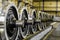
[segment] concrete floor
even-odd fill
[[[60,22],[58,26],[57,24],[57,27],[51,34],[46,40],[60,40]]]

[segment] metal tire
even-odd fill
[[[32,32],[35,33],[37,32],[37,28],[38,28],[36,24],[32,26]]]
[[[27,17],[27,11],[24,9],[22,12],[22,20],[24,21],[23,25],[19,28],[19,32],[20,32],[22,38],[26,38],[27,37],[28,27],[26,23],[28,18]],[[26,19],[25,20],[25,18],[26,18]]]
[[[18,31],[19,33],[18,28],[15,23],[17,21],[12,19],[16,18],[15,17],[14,13],[16,12],[14,12],[12,7],[10,7],[7,13],[5,23],[4,25],[6,26],[3,28],[4,30],[1,35],[2,40],[17,40],[18,36]],[[11,21],[11,25],[10,23]],[[10,20],[10,18],[11,18],[11,19]]]

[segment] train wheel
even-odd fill
[[[39,28],[38,26],[39,30],[44,30],[44,24],[42,23],[40,23]]]
[[[32,26],[32,32],[35,33],[37,32],[38,28],[36,24]]]
[[[33,34],[32,29],[32,25],[28,25],[28,35]]]
[[[35,23],[36,19],[36,12],[37,11],[33,10],[33,22],[32,31],[33,33],[37,32],[38,28],[37,24]]]
[[[45,22],[44,25],[45,29],[47,27]]]
[[[40,23],[39,22],[38,27],[39,31],[43,30],[42,29],[41,27],[42,27]]]
[[[25,25],[21,27],[20,26],[20,30],[22,37],[22,38],[26,38],[27,36],[27,26]]]
[[[27,11],[25,10],[23,10],[22,17],[22,21],[24,21],[22,27],[20,27],[20,32],[22,36],[22,38],[26,38],[27,37],[28,27],[26,21],[27,23]]]
[[[16,39],[18,32],[18,28],[15,23],[16,23],[16,20],[13,19],[16,19],[13,13],[14,13],[12,7],[8,12],[6,20],[6,32],[8,36],[9,40],[18,40]]]
[[[14,8],[15,7],[11,7],[11,9],[10,7],[6,16],[6,20],[5,25],[6,26],[4,32],[3,31],[3,35],[2,38],[1,36],[2,40],[17,40],[18,36],[18,27],[16,25],[16,19],[15,21],[16,18],[14,14],[15,13]],[[4,36],[4,37],[3,38],[3,36]]]

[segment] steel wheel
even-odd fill
[[[16,23],[16,20],[13,19],[16,19],[13,13],[15,13],[11,7],[8,11],[8,13],[6,19],[6,34],[8,38],[8,40],[17,40],[18,28],[15,23]]]
[[[20,27],[20,31],[23,38],[26,38],[27,36],[28,28],[26,23],[27,21],[27,11],[25,10],[23,10],[22,17],[22,21],[24,21],[24,25],[23,23],[22,27]]]
[[[41,23],[41,24],[42,27],[41,27],[44,31],[45,27],[44,29],[44,23]]]
[[[40,23],[38,26],[38,28],[40,31],[44,29],[43,23]]]
[[[37,25],[35,25],[37,24],[33,25],[32,30],[33,33],[36,33],[37,31]]]
[[[33,34],[32,27],[32,25],[28,25],[28,35]]]
[[[26,38],[27,36],[27,26],[22,27],[24,26],[20,27],[20,31],[22,36],[22,38]]]
[[[38,28],[37,29],[37,24],[35,23],[36,19],[36,12],[34,10],[33,15],[33,22],[32,31],[33,33],[37,32]]]
[[[38,24],[38,28],[41,32],[42,28],[40,27],[42,27],[40,23]]]

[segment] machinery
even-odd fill
[[[53,15],[51,15],[47,13],[39,11],[38,13],[40,13],[38,15],[40,20],[41,20],[40,28],[45,29],[47,25],[48,26],[52,21],[53,23],[53,17],[54,19]],[[42,28],[41,26],[42,24]],[[44,25],[43,26],[43,24],[44,24]]]
[[[46,28],[44,26],[47,24],[43,25],[42,21],[45,21],[49,19],[49,20],[53,19],[53,17],[49,15],[44,13],[45,12],[39,12],[38,15],[36,14],[38,12],[33,8],[31,8],[32,3],[31,5],[32,1],[32,0],[31,1],[27,0],[2,0],[4,1],[0,0],[0,35],[1,33],[0,37],[1,35],[0,39],[3,40],[21,40],[19,39],[23,40],[22,39],[27,37],[28,35],[32,33],[33,34],[39,30]],[[38,19],[36,19],[37,17],[38,16]],[[48,15],[48,19],[47,17]]]
[[[32,10],[32,21],[33,19],[32,27],[32,31],[33,33],[37,32],[37,28],[36,19],[36,13],[37,13],[35,9],[33,7]]]
[[[25,18],[28,17],[26,15],[27,13],[26,7],[24,7],[24,3],[23,5],[22,8],[20,8],[18,9],[17,5],[14,4],[18,4],[18,1],[17,0],[5,0],[1,2],[2,5],[2,10],[0,14],[0,17],[1,19],[0,20],[3,20],[3,21],[0,21],[1,22],[1,30],[3,31],[1,32],[1,38],[2,40],[18,40],[19,30],[21,33],[22,36],[23,36],[23,33],[24,31],[22,30],[23,28],[21,28],[21,32],[20,29],[17,27],[16,22],[17,20],[23,21],[23,24],[25,24],[26,21]],[[20,11],[21,14],[20,15],[18,11]],[[18,10],[21,9],[21,10]],[[24,27],[25,25],[23,26]],[[17,3],[16,2],[17,2]],[[20,4],[19,5],[20,5]],[[3,15],[2,15],[3,14]],[[26,17],[25,17],[26,16]],[[3,26],[3,27],[2,27]]]
[[[1,39],[4,40],[17,40],[18,36],[18,27],[16,25],[16,20],[18,20],[18,12],[17,8],[15,4],[10,2],[11,1],[4,0],[0,3],[2,4],[2,9],[0,14],[0,18],[2,18],[0,20],[2,20],[4,21],[0,21],[1,23],[0,27],[1,27],[2,32],[1,33]]]

